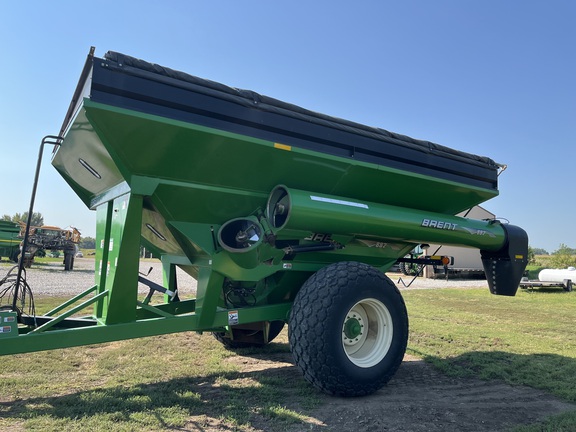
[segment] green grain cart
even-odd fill
[[[0,221],[0,258],[5,257],[12,261],[16,262],[18,258],[21,239],[18,238],[20,230],[19,225],[13,222],[7,221]]]
[[[490,159],[310,111],[249,91],[230,87],[111,51],[97,59],[91,50],[56,144],[52,164],[86,205],[97,212],[95,285],[62,306],[73,307],[63,314],[60,307],[44,316],[30,317],[18,309],[1,314],[13,327],[0,335],[0,354],[20,353],[186,331],[211,332],[228,347],[267,345],[288,324],[290,348],[306,379],[326,393],[347,396],[367,395],[379,389],[393,376],[402,361],[408,339],[408,317],[401,294],[384,272],[421,243],[463,245],[480,249],[491,293],[514,296],[527,261],[527,235],[521,228],[496,221],[476,221],[453,215],[498,195],[497,177],[502,167]],[[138,274],[141,244],[161,259],[164,271],[163,287]],[[198,280],[196,298],[179,299],[176,267]],[[92,316],[77,318],[73,315],[91,303],[95,309]],[[156,296],[138,297],[138,284],[146,284]]]

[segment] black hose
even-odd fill
[[[32,291],[26,280],[26,272],[24,268],[18,275],[12,273],[20,267],[14,265],[0,281],[0,309],[7,309],[17,312],[18,318],[25,314],[36,317],[34,300]]]
[[[36,169],[30,203],[24,238],[22,245],[22,250],[18,266],[18,272],[14,286],[13,306],[13,310],[17,310],[17,300],[19,296],[18,292],[21,284],[21,277],[24,266],[25,256],[28,243],[29,234],[37,187],[40,171],[44,146],[46,144],[57,146],[59,146],[63,138],[59,136],[49,135],[43,138],[40,146]]]

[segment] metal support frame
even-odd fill
[[[406,263],[410,263],[424,265],[444,265],[442,266],[450,265],[454,263],[454,258],[446,256],[438,256],[434,255],[432,256],[424,256],[417,258],[405,258],[407,257],[398,258],[396,262],[399,263],[403,262]]]
[[[0,355],[46,350],[187,331],[224,331],[232,323],[245,324],[253,322],[271,320],[287,320],[292,304],[288,302],[253,307],[234,307],[230,310],[222,305],[222,289],[227,276],[221,270],[227,267],[219,262],[227,257],[213,250],[207,259],[194,264],[198,267],[198,279],[197,295],[195,299],[179,300],[177,292],[176,265],[193,265],[187,259],[185,264],[182,257],[162,256],[164,282],[162,286],[143,278],[139,273],[139,253],[142,224],[143,196],[128,192],[99,205],[97,209],[97,251],[95,261],[95,285],[48,312],[43,316],[23,317],[17,331],[3,336],[0,345]],[[163,294],[163,303],[151,304],[150,292],[143,300],[138,298],[138,283],[147,285],[151,292]],[[92,316],[78,318],[72,316],[92,305],[94,307]]]
[[[447,275],[448,265],[454,263],[454,257],[431,255],[433,256],[424,256],[416,258],[411,258],[403,257],[397,259],[397,263],[407,263],[418,264],[418,270],[409,283],[407,285],[401,277],[398,279],[398,283],[402,283],[404,287],[408,288],[420,275],[422,271],[426,265],[442,265],[444,269],[445,274]]]

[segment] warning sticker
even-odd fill
[[[12,331],[12,327],[10,326],[0,326],[0,333],[10,333]]]
[[[16,321],[16,317],[12,316],[9,316],[4,318],[4,322],[11,323],[9,322],[14,322]]]
[[[229,311],[228,314],[228,324],[230,325],[234,325],[238,324],[238,312],[237,310],[235,311]]]

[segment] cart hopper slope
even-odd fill
[[[235,89],[109,51],[103,59],[94,58],[80,82],[77,103],[63,127],[67,143],[53,162],[89,206],[103,192],[125,181],[133,189],[142,177],[156,179],[157,183],[177,182],[171,186],[205,185],[215,188],[220,187],[232,194],[233,205],[246,202],[246,196],[267,195],[276,184],[289,182],[291,187],[320,192],[411,208],[454,214],[497,195],[497,173],[499,166],[491,159],[461,152],[442,146],[312,112],[253,92]],[[218,215],[209,210],[207,216],[212,224]],[[174,206],[170,204],[169,211],[176,213]],[[158,199],[167,201],[159,191]]]
[[[52,163],[87,206],[97,211],[96,285],[76,299],[92,293],[93,297],[77,306],[77,310],[94,303],[94,316],[77,323],[67,315],[30,319],[15,311],[24,325],[44,324],[20,338],[4,338],[0,353],[22,352],[189,330],[211,331],[229,347],[261,345],[270,342],[288,322],[291,349],[306,378],[329,394],[362,395],[375,391],[389,380],[402,360],[407,344],[408,320],[401,294],[383,273],[419,243],[459,244],[480,249],[492,294],[514,295],[526,263],[528,239],[523,229],[494,221],[476,221],[453,215],[497,195],[498,165],[491,159],[317,113],[246,90],[236,89],[114,52],[97,59],[90,52],[61,131],[61,138]],[[162,258],[165,283],[161,287],[138,274],[141,243]],[[180,267],[198,280],[197,298],[188,300],[179,298],[175,267]],[[139,282],[150,287],[150,294],[142,301],[136,296]],[[164,293],[164,303],[153,305],[154,292]],[[75,328],[66,338],[58,337],[64,325]],[[30,344],[15,342],[22,337]]]

